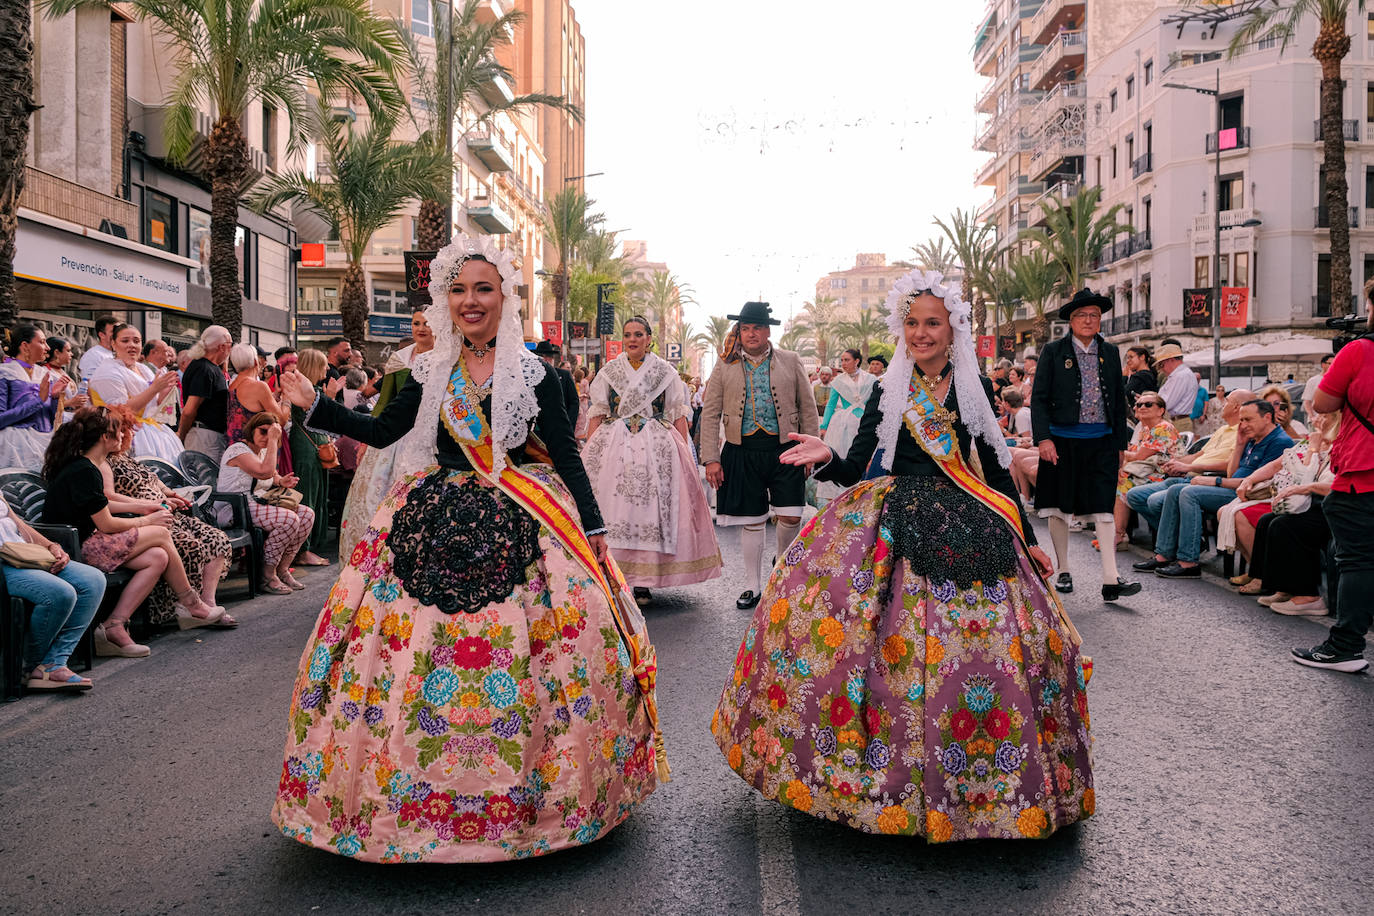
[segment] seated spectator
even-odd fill
[[[75,394],[77,387],[76,381],[67,370],[73,357],[73,352],[71,344],[68,340],[58,337],[47,337],[48,355],[45,364],[49,371],[62,376],[66,378],[68,391],[67,404],[70,409],[74,410],[84,406],[85,395],[79,396]],[[75,403],[78,397],[82,398],[83,403]]]
[[[156,375],[151,369],[140,362],[142,355],[142,336],[137,329],[125,324],[115,325],[112,335],[113,358],[103,361],[90,378],[89,386],[92,402],[97,405],[110,406],[126,403],[137,418],[134,446],[135,456],[153,456],[174,463],[185,448],[171,429],[155,419],[159,411],[159,401],[178,383],[176,374],[168,370]]]
[[[244,440],[231,445],[222,456],[217,489],[225,491],[250,494],[249,510],[253,523],[266,533],[263,590],[276,594],[286,594],[306,587],[291,575],[291,562],[312,531],[315,517],[311,508],[303,504],[294,509],[259,502],[252,492],[256,481],[263,481],[269,486],[294,488],[299,481],[294,475],[277,473],[277,458],[283,430],[275,414],[264,412],[254,416],[244,427]]]
[[[1031,436],[1032,432],[1030,407],[1025,405],[1025,398],[1019,387],[1009,387],[1003,390],[1001,399],[1006,409],[1005,415],[1006,423],[1005,428],[1009,435],[1019,438]]]
[[[8,350],[9,359],[0,366],[0,467],[16,467],[35,472],[39,470],[57,418],[61,412],[64,395],[69,392],[67,376],[51,372],[43,364],[49,353],[44,331],[32,324],[21,324],[12,330]]]
[[[256,348],[247,344],[235,344],[231,350],[229,360],[237,374],[228,384],[228,395],[226,415],[226,428],[230,443],[243,441],[243,428],[252,417],[261,412],[269,412],[278,417],[279,422],[285,423],[289,417],[289,411],[281,405],[267,384],[259,378],[257,371],[258,359]]]
[[[1164,481],[1134,485],[1126,494],[1126,502],[1129,508],[1145,519],[1151,529],[1158,530],[1165,500],[1169,489],[1187,484],[1196,475],[1225,472],[1235,446],[1238,430],[1237,424],[1242,404],[1254,398],[1249,390],[1241,389],[1231,393],[1226,399],[1223,417],[1226,425],[1213,434],[1197,454],[1184,455],[1162,462],[1161,469],[1166,476]]]
[[[54,556],[54,565],[48,570],[18,568],[0,564],[9,596],[31,602],[35,606],[29,620],[23,663],[30,672],[27,682],[28,690],[80,691],[92,688],[91,680],[76,674],[67,667],[67,662],[99,608],[106,586],[105,576],[97,568],[71,561],[61,546],[49,540],[11,512],[7,503],[0,498],[0,542],[26,542],[46,547]]]
[[[1164,481],[1168,475],[1163,468],[1165,462],[1181,457],[1181,436],[1166,416],[1166,405],[1157,392],[1148,392],[1137,397],[1134,410],[1137,425],[1125,454],[1125,463],[1119,474],[1114,512],[1117,550],[1125,549],[1130,541],[1127,528],[1131,510],[1126,500],[1127,493],[1135,487]]]
[[[173,517],[167,525],[175,550],[186,570],[187,577],[206,605],[218,608],[216,596],[218,584],[226,574],[233,553],[227,536],[217,528],[193,516],[190,503],[165,484],[152,470],[132,457],[135,424],[131,412],[121,405],[110,410],[121,421],[121,436],[118,449],[111,451],[101,468],[105,496],[112,512],[143,517],[170,508]],[[151,593],[147,601],[149,620],[153,625],[169,625],[177,622],[175,595],[164,580]],[[223,613],[214,627],[231,628],[238,624],[230,614]]]
[[[75,526],[82,540],[83,558],[91,565],[107,573],[121,567],[134,571],[106,622],[94,632],[97,656],[145,657],[151,653],[147,646],[136,644],[127,631],[127,622],[164,575],[177,595],[176,617],[182,629],[218,624],[223,610],[206,604],[192,586],[171,539],[172,512],[165,508],[137,518],[116,517],[108,507],[101,467],[121,443],[122,425],[107,407],[95,407],[76,412],[71,421],[58,428],[46,453],[43,474],[48,483],[43,522]]]
[[[1248,500],[1253,489],[1272,482],[1273,496],[1240,510],[1236,516],[1237,545],[1251,561],[1248,574],[1231,579],[1243,595],[1270,595],[1260,601],[1280,614],[1324,617],[1328,610],[1318,594],[1322,568],[1322,551],[1332,536],[1320,503],[1329,491],[1336,475],[1330,464],[1330,445],[1339,432],[1340,418],[1334,414],[1317,414],[1310,438],[1287,449],[1281,457],[1259,469],[1237,488],[1237,500]]]
[[[1290,395],[1283,387],[1276,385],[1265,386],[1259,393],[1259,397],[1267,401],[1274,407],[1277,423],[1292,439],[1296,440],[1306,436],[1309,430],[1299,421],[1293,419],[1293,407]]]
[[[1292,444],[1292,440],[1276,424],[1273,406],[1267,401],[1253,398],[1241,408],[1236,442],[1224,476],[1199,476],[1190,483],[1167,489],[1155,542],[1155,555],[1150,560],[1135,564],[1136,569],[1151,570],[1165,578],[1198,578],[1201,574],[1199,561],[1204,513],[1214,512],[1234,499],[1236,487],[1259,468],[1273,460]]]
[[[367,411],[365,403],[366,397],[362,389],[367,385],[369,376],[366,370],[359,368],[350,368],[344,371],[344,389],[342,393],[342,402],[347,409],[356,410],[361,406]]]

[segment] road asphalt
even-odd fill
[[[307,571],[308,590],[234,605],[239,630],[174,632],[154,640],[151,659],[100,661],[94,691],[75,697],[31,696],[0,709],[0,913],[438,913],[887,913],[1374,913],[1374,807],[1369,800],[1374,757],[1374,678],[1313,671],[1288,661],[1290,646],[1315,644],[1325,635],[1320,621],[1279,616],[1211,581],[1146,580],[1143,593],[1111,607],[1098,601],[1099,561],[1084,535],[1074,535],[1072,570],[1080,587],[1067,603],[1097,669],[1089,692],[1095,738],[1096,816],[1043,842],[974,842],[932,847],[911,839],[863,835],[764,802],[728,769],[707,727],[748,618],[733,605],[741,586],[736,535],[722,530],[725,576],[702,586],[660,591],[647,617],[660,661],[659,699],[674,778],[602,842],[535,860],[484,866],[377,866],[350,861],[284,840],[268,819],[281,765],[286,710],[297,661],[339,566]]]

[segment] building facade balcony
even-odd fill
[[[466,140],[467,149],[491,172],[508,172],[514,168],[514,158],[512,153],[498,137],[489,131],[470,133]]]
[[[1060,83],[1049,89],[1040,93],[1041,98],[1030,114],[1030,122],[1037,127],[1044,124],[1053,116],[1064,110],[1073,108],[1082,109],[1087,99],[1087,81],[1078,80]]]
[[[1057,82],[1069,71],[1082,72],[1086,53],[1086,32],[1082,30],[1060,32],[1045,46],[1031,68],[1030,79],[1031,87],[1037,89],[1048,89]]]
[[[1342,120],[1342,131],[1344,140],[1352,142],[1358,142],[1360,138],[1360,122],[1356,120]],[[1314,142],[1320,142],[1324,140],[1323,122],[1319,119],[1314,122]]]
[[[467,199],[465,206],[469,220],[483,232],[487,234],[506,234],[515,231],[515,221],[509,212],[494,198],[478,196]]]
[[[1057,32],[1071,26],[1081,26],[1084,18],[1085,4],[1084,0],[1046,0],[1030,21],[1029,27],[1024,32],[1036,44],[1047,44]]]
[[[492,105],[508,104],[514,100],[514,94],[508,81],[496,72],[490,72],[478,87],[478,91],[487,102]]]
[[[1326,205],[1320,205],[1314,208],[1314,227],[1318,229],[1330,229],[1331,225],[1332,214]],[[1359,227],[1359,207],[1346,207],[1348,227],[1355,228]]]
[[[1128,318],[1127,329],[1130,332],[1151,330],[1152,324],[1152,317],[1151,310],[1144,309],[1129,313],[1126,317]]]
[[[1031,159],[1029,173],[1032,180],[1043,180],[1052,173],[1061,162],[1068,158],[1085,156],[1086,150],[1086,137],[1082,134],[1069,134],[1055,137],[1037,144]]]
[[[1050,183],[1046,189],[1031,205],[1028,216],[1031,226],[1042,226],[1045,222],[1045,201],[1052,198],[1059,201],[1067,201],[1075,197],[1082,189],[1083,185],[1081,181],[1073,180],[1062,180],[1057,182]]]
[[[1251,144],[1249,127],[1225,128],[1220,133],[1220,151],[1225,152],[1229,150],[1248,149]],[[1212,131],[1206,135],[1205,151],[1208,155],[1215,154],[1218,150],[1218,133]]]
[[[1000,123],[994,119],[977,137],[974,146],[976,150],[993,153],[998,152],[999,134]]]
[[[997,99],[1006,86],[1001,75],[997,75],[979,96],[975,105],[975,110],[980,114],[997,115]]]
[[[1146,229],[1133,235],[1130,240],[1131,255],[1135,255],[1152,250],[1152,242],[1150,229]]]
[[[1223,210],[1221,214],[1221,227],[1226,229],[1240,226],[1244,223],[1260,219],[1259,212],[1252,208]],[[1195,215],[1193,229],[1195,234],[1207,234],[1208,239],[1214,230],[1214,214],[1209,212]]]
[[[1152,153],[1148,152],[1134,160],[1132,165],[1133,171],[1133,178],[1139,178],[1153,170],[1152,159]]]
[[[982,75],[989,76],[993,74],[996,60],[995,52],[999,44],[1000,18],[997,9],[992,9],[982,20],[975,34],[975,40],[973,48],[973,57],[975,69]]]

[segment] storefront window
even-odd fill
[[[373,312],[379,314],[402,314],[409,315],[412,310],[408,305],[405,291],[379,287],[375,287],[373,293]]]
[[[253,299],[252,284],[253,238],[252,234],[242,226],[237,226],[235,236],[235,255],[238,266],[238,274],[243,294],[246,298]]]
[[[188,232],[189,244],[188,257],[200,261],[200,267],[196,270],[194,280],[200,286],[209,286],[210,236],[211,219],[207,212],[194,208],[188,208]]]
[[[174,220],[175,210],[175,201],[169,196],[150,190],[146,190],[144,212],[144,244],[169,252],[177,252],[177,243]]]
[[[303,286],[298,288],[298,312],[314,311],[335,312],[339,311],[338,300],[338,288],[333,286]]]

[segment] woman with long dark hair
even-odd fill
[[[1158,390],[1157,374],[1150,350],[1146,347],[1137,345],[1127,349],[1125,359],[1124,369],[1127,374],[1125,389],[1127,407],[1128,411],[1134,406],[1136,397],[1141,394]]]
[[[126,623],[164,575],[178,599],[173,611],[182,629],[218,624],[224,611],[204,603],[190,582],[168,531],[173,515],[167,507],[136,518],[117,517],[110,511],[102,471],[110,454],[119,450],[123,423],[106,407],[79,410],[55,432],[44,459],[43,474],[49,484],[43,514],[44,522],[74,526],[82,539],[83,560],[107,573],[124,566],[134,573],[121,592],[116,606],[95,635],[97,656],[143,657],[151,654],[147,646],[136,644],[127,631]]]

